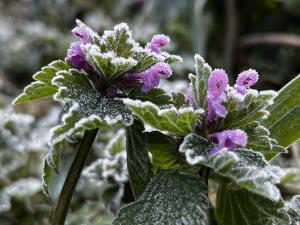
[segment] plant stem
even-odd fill
[[[70,205],[73,194],[78,181],[84,166],[87,156],[97,134],[98,129],[91,130],[85,131],[83,138],[77,151],[72,163],[65,181],[57,203],[52,216],[51,223],[53,225],[64,225],[65,221]]]

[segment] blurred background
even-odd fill
[[[182,56],[184,62],[173,66],[174,72],[173,83],[162,83],[167,89],[174,86],[184,90],[187,86],[187,75],[194,70],[194,53],[200,53],[212,67],[224,68],[228,73],[232,83],[243,69],[255,68],[261,76],[256,88],[261,90],[270,89],[278,90],[300,72],[300,0],[160,0],[0,0],[0,225],[37,225],[49,224],[49,216],[52,210],[52,206],[57,198],[69,164],[72,158],[76,144],[68,144],[62,153],[61,174],[53,177],[50,196],[45,196],[41,190],[41,170],[43,157],[48,150],[47,141],[50,128],[56,124],[56,119],[59,113],[59,106],[50,100],[43,100],[11,108],[11,102],[32,79],[33,74],[53,60],[64,58],[70,44],[74,39],[71,34],[77,17],[101,34],[106,29],[111,29],[116,23],[125,22],[132,28],[135,39],[145,44],[154,34],[161,33],[169,35],[171,40],[168,50]],[[125,141],[122,129],[114,132],[104,131],[95,145],[75,194],[67,224],[73,225],[109,225],[116,210],[122,205],[132,200],[132,195],[129,187],[126,169]],[[273,163],[286,167],[299,167],[299,147],[295,143],[287,155],[275,159]],[[300,181],[293,181],[280,188],[287,195],[300,193]]]

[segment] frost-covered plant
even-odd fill
[[[297,89],[300,85],[300,76],[292,81],[278,93],[271,91],[258,91],[251,88],[259,80],[256,70],[248,70],[239,74],[235,84],[231,87],[226,73],[222,68],[213,70],[199,55],[195,56],[196,75],[190,74],[190,87],[186,96],[180,92],[168,94],[157,88],[161,78],[169,78],[172,74],[170,63],[180,61],[180,57],[162,51],[162,47],[169,43],[169,38],[164,35],[156,35],[143,47],[132,38],[132,34],[126,24],[122,23],[100,36],[78,20],[78,26],[74,28],[73,33],[79,40],[71,44],[65,61],[54,61],[33,76],[35,80],[13,103],[21,103],[45,97],[52,97],[63,104],[58,125],[52,129],[49,144],[51,149],[44,159],[43,189],[47,194],[52,170],[59,172],[60,150],[66,142],[81,140],[62,190],[52,218],[52,225],[64,224],[65,219],[76,184],[81,173],[89,151],[99,129],[123,126],[126,131],[126,155],[124,149],[124,131],[120,130],[103,151],[101,157],[84,170],[83,176],[103,189],[107,186],[116,186],[113,200],[114,208],[118,208],[125,183],[129,180],[135,201],[119,210],[112,225],[138,224],[180,224],[191,225],[213,224],[216,219],[218,225],[246,224],[244,225],[273,224],[295,225],[299,223],[299,195],[285,203],[278,186],[292,179],[297,175],[294,170],[283,170],[277,166],[271,165],[269,161],[277,155],[286,152],[286,148],[300,137],[300,122],[297,116],[300,104]],[[209,184],[217,188],[217,196],[215,200],[209,194]]]
[[[145,141],[144,149],[152,154],[148,160],[150,166],[146,167],[141,161],[147,161],[148,154],[144,154],[144,158],[131,152],[140,152],[140,148],[127,146],[127,152],[131,157],[127,160],[136,166],[128,167],[130,178],[135,180],[149,178],[146,182],[135,187],[132,181],[132,186],[137,198],[136,202],[122,208],[119,212],[113,224],[117,225],[130,224],[217,224],[224,225],[241,224],[291,224],[295,225],[299,223],[299,204],[296,199],[285,204],[277,186],[299,175],[299,171],[291,170],[283,170],[279,167],[271,165],[268,160],[281,153],[286,152],[285,148],[299,138],[299,134],[291,133],[287,136],[285,132],[291,130],[299,129],[299,121],[293,111],[298,110],[299,102],[293,100],[296,89],[299,85],[299,76],[281,90],[278,95],[275,91],[257,91],[251,88],[258,81],[258,73],[254,70],[248,70],[239,74],[234,86],[230,86],[227,75],[224,70],[211,68],[200,56],[196,54],[196,75],[190,74],[190,87],[185,97],[182,93],[173,94],[173,104],[161,106],[148,101],[125,99],[124,103],[146,124],[150,126],[157,131],[141,133],[143,129],[134,129],[140,136],[134,140],[132,146],[138,146],[143,136]],[[209,194],[208,186],[211,182],[217,185],[217,196],[215,200]],[[208,212],[214,210],[214,215]]]
[[[51,135],[49,143],[51,149],[44,159],[43,189],[47,194],[52,168],[58,173],[59,159],[59,151],[65,142],[69,140],[76,140],[84,132],[82,140],[71,167],[54,213],[52,224],[63,224],[66,216],[73,192],[90,148],[99,128],[106,128],[123,125],[128,126],[134,122],[134,116],[121,99],[127,97],[134,99],[148,100],[166,103],[170,101],[169,97],[161,90],[156,88],[161,78],[168,78],[173,74],[169,64],[174,62],[181,61],[181,57],[164,52],[161,48],[169,42],[169,38],[164,35],[157,35],[144,47],[134,40],[128,26],[124,23],[117,25],[110,31],[106,31],[100,36],[80,21],[77,21],[78,25],[73,30],[73,34],[80,40],[71,44],[70,48],[64,61],[59,60],[53,62],[34,75],[35,82],[25,88],[24,92],[13,102],[16,104],[53,96],[54,100],[61,102],[63,107],[59,120],[59,124],[51,130]]]

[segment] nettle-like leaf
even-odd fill
[[[137,99],[143,101],[149,101],[155,104],[160,106],[172,104],[173,102],[170,95],[168,94],[163,90],[159,88],[156,88],[146,93],[142,91],[139,89],[135,89],[129,93],[129,98],[133,99]]]
[[[209,144],[207,140],[193,133],[185,137],[184,141],[178,150],[185,154],[187,161],[192,165],[202,165],[211,168],[219,175],[229,179],[234,183],[250,191],[275,201],[280,200],[280,193],[276,185],[280,180],[284,173],[278,167],[270,166],[261,153],[245,149],[238,149],[233,152],[223,150],[216,154],[210,156],[210,152],[212,148]]]
[[[300,136],[300,121],[299,117],[300,109],[300,95],[299,91],[300,85],[300,77],[299,75],[291,81],[280,90],[278,94],[274,100],[274,104],[269,107],[270,115],[264,122],[263,120],[263,125],[267,127],[270,131],[272,137],[276,139],[280,145],[287,147],[297,140]]]
[[[183,169],[183,168],[188,166],[183,155],[179,152],[178,151],[179,141],[169,136],[157,131],[152,131],[154,132],[145,132],[146,138],[146,145],[147,149],[151,154],[152,168],[155,174],[158,170],[163,169]]]
[[[235,224],[242,225],[260,225],[264,224],[269,225],[296,225],[296,223],[291,223],[290,217],[283,208],[284,206],[283,201],[275,202],[252,193],[244,189],[235,189],[225,184],[221,184],[218,189],[217,196],[216,208],[215,213],[216,219],[219,225],[231,225]]]
[[[64,112],[62,116],[60,124],[55,127],[51,130],[51,140],[50,138],[51,149],[47,155],[44,162],[44,167],[43,182],[44,192],[48,194],[48,185],[50,178],[51,168],[58,172],[59,158],[59,152],[61,143],[68,137],[86,130],[91,130],[97,128],[104,128],[122,124],[129,125],[133,122],[133,117],[129,109],[123,104],[121,100],[117,100],[103,96],[98,92],[94,90],[86,78],[86,74],[84,72],[73,69],[66,71],[60,71],[53,80],[53,84],[58,86],[59,90],[54,98],[64,104]]]
[[[130,57],[129,58],[125,58],[120,56],[116,56],[114,52],[101,52],[100,48],[96,45],[92,45],[88,44],[84,46],[85,50],[86,59],[89,64],[92,65],[94,70],[99,74],[101,74],[103,80],[113,79],[126,72],[127,71],[131,70],[137,63],[137,61]]]
[[[37,72],[33,77],[36,81],[30,84],[29,86],[25,87],[24,92],[14,100],[13,104],[25,103],[26,102],[32,101],[37,99],[49,97],[53,96],[57,91],[58,89],[56,85],[52,84],[52,79],[56,76],[59,71],[63,70],[67,70],[71,68],[71,66],[66,62],[59,60],[51,62],[48,66],[43,67],[41,71]]]
[[[210,75],[212,71],[212,69],[204,60],[200,55],[196,54],[194,58],[195,58],[196,75],[191,74],[190,73],[189,78],[191,81],[191,85],[193,92],[195,101],[198,108],[205,108],[207,104],[207,99],[206,99],[208,80]]]
[[[86,73],[74,69],[70,69],[72,70],[59,72],[57,77],[52,82],[59,87],[59,91],[55,96],[56,100],[60,101],[68,106],[62,117],[61,122],[57,127],[53,128],[51,142],[53,144],[60,142],[70,135],[83,130],[89,130],[104,127],[110,127],[114,125],[120,125],[122,124],[129,125],[133,122],[133,117],[129,109],[119,100],[103,96],[98,92],[94,90],[86,78]]]
[[[145,191],[137,201],[122,208],[119,211],[116,218],[113,223],[115,225],[124,225],[141,224],[145,225],[162,224],[173,224],[196,225],[205,225],[207,222],[207,215],[206,215],[208,208],[207,186],[201,178],[186,174],[182,174],[174,170],[165,170],[158,173],[147,186]]]
[[[132,111],[146,123],[159,130],[163,131],[167,131],[176,134],[180,135],[184,135],[193,131],[194,130],[194,126],[196,122],[204,111],[202,109],[194,110],[190,107],[186,107],[178,109],[173,106],[168,106],[162,109],[161,109],[156,105],[148,101],[144,102],[137,100],[125,99],[124,102]]]
[[[131,185],[135,198],[138,198],[142,193],[150,180],[151,175],[151,166],[149,156],[146,147],[144,130],[144,126],[140,120],[135,120],[132,126],[126,128],[127,138],[127,158],[128,170],[130,177]]]

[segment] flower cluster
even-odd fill
[[[109,96],[115,96],[123,94],[138,86],[144,92],[148,92],[158,86],[161,78],[169,78],[172,74],[172,70],[168,63],[164,62],[169,54],[161,51],[161,48],[168,44],[170,41],[169,37],[161,34],[153,36],[152,40],[146,44],[145,48],[140,47],[138,43],[131,38],[131,32],[125,24],[120,24],[116,26],[114,31],[105,32],[103,36],[100,37],[88,27],[81,23],[71,31],[73,34],[81,40],[72,43],[68,51],[67,58],[76,69],[85,71],[87,73],[87,77],[97,90]],[[105,76],[105,69],[100,68],[102,67],[108,67],[127,66],[126,70],[116,71],[113,77],[109,77]],[[94,52],[96,48],[97,54],[102,54],[100,60],[89,60],[87,55],[90,54],[87,49],[90,47]],[[119,38],[121,43],[123,41],[120,36],[121,34],[128,39],[123,47],[126,51],[120,54],[120,50],[119,41],[113,38]],[[141,69],[136,67],[142,64],[144,59],[147,66]],[[108,63],[104,66],[98,65],[105,62]],[[98,42],[93,41],[95,38],[99,40]],[[138,55],[143,55],[140,59]],[[103,47],[102,44],[108,45]],[[94,63],[97,65],[92,65]]]
[[[239,74],[235,84],[233,88],[230,87],[228,81],[228,77],[225,71],[221,69],[216,69],[211,72],[208,80],[207,93],[207,105],[206,124],[208,128],[214,125],[218,118],[224,118],[228,115],[228,110],[226,109],[225,104],[228,99],[226,92],[233,91],[235,95],[240,97],[241,99],[246,95],[250,88],[252,86],[256,83],[258,79],[258,73],[254,70],[250,69]],[[218,143],[218,145],[212,149],[211,154],[214,154],[218,152],[222,149],[225,149],[229,151],[235,150],[237,146],[245,147],[247,144],[248,136],[246,132],[240,129],[226,129],[221,131],[209,134],[209,139],[213,141]],[[193,95],[192,88],[187,91],[186,99],[189,104],[194,108],[196,108],[196,102]]]

